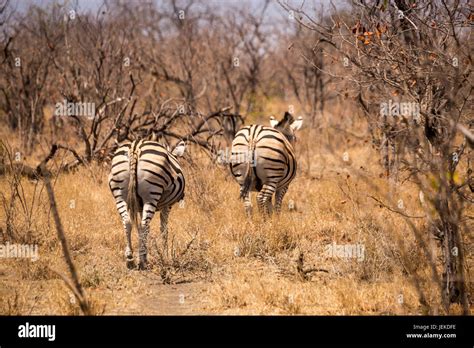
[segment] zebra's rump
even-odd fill
[[[138,145],[139,153],[137,164],[137,192],[142,201],[156,205],[157,209],[170,205],[178,201],[184,197],[185,180],[181,169],[176,159],[165,147],[158,143],[153,141],[143,141]]]
[[[137,159],[136,164],[136,183],[137,197],[141,209],[146,202],[152,205],[158,210],[166,206],[171,205],[180,200],[184,197],[185,179],[177,160],[166,148],[157,142],[141,140],[137,142],[124,144],[117,150],[112,161],[112,169],[109,178],[109,185],[116,199],[121,195],[121,201],[127,201],[128,190],[130,177],[130,159],[133,150]]]
[[[236,135],[232,145],[232,153],[230,166],[231,172],[235,179],[242,185],[249,172],[249,164],[253,178],[251,190],[259,192],[264,184],[272,184],[279,188],[287,185],[292,181],[296,174],[296,160],[292,146],[283,134],[274,128],[257,125],[253,125],[242,128]]]

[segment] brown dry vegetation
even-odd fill
[[[332,314],[471,314],[473,301],[473,252],[474,152],[472,4],[468,1],[340,1],[327,8],[311,1],[209,2],[202,0],[180,0],[140,2],[105,1],[89,12],[78,2],[31,4],[17,11],[12,0],[0,0],[0,247],[8,243],[39,245],[39,260],[0,257],[0,314]],[[153,136],[168,146],[183,140],[189,145],[181,162],[187,181],[184,204],[176,204],[171,211],[168,250],[163,254],[159,232],[159,215],[154,216],[149,243],[150,270],[141,272],[127,269],[124,261],[125,234],[107,183],[111,157],[120,142]],[[217,163],[219,152],[226,149],[242,124],[268,124],[270,114],[278,118],[286,111],[305,119],[297,140],[298,173],[285,198],[283,213],[265,220],[258,213],[248,220],[239,197],[239,189],[226,167]],[[363,246],[363,257],[331,257],[327,251],[330,244]],[[65,103],[94,105],[93,115],[77,111],[58,111],[57,105]],[[417,113],[392,115],[392,108],[380,108],[392,103],[417,106]],[[78,277],[77,283],[61,237],[56,211],[59,216]],[[137,257],[137,231],[133,231],[134,253]],[[57,206],[51,206],[51,181]]]
[[[109,167],[96,165],[81,167],[74,173],[60,174],[54,181],[57,203],[73,259],[94,314],[319,314],[336,315],[349,314],[443,314],[438,287],[431,279],[429,263],[402,216],[390,211],[369,197],[371,195],[384,201],[390,188],[377,155],[368,142],[331,130],[331,126],[337,119],[339,125],[344,123],[348,109],[333,108],[331,116],[322,118],[319,130],[303,129],[298,141],[299,173],[288,192],[282,214],[264,222],[257,214],[250,220],[246,219],[242,204],[238,199],[238,187],[225,168],[216,166],[194,146],[189,152],[192,162],[183,162],[187,182],[185,206],[174,206],[170,219],[169,256],[164,262],[159,253],[159,217],[153,220],[149,242],[151,270],[144,272],[126,270],[124,260],[125,239],[120,220],[106,182]],[[0,264],[0,314],[81,314],[73,296],[57,273],[67,274],[42,183],[23,179],[21,184],[30,203],[35,187],[40,196],[32,208],[32,225],[18,209],[14,222],[15,231],[26,231],[18,240],[39,245],[39,260],[3,259]],[[423,215],[418,189],[407,183],[392,193],[394,201],[403,200],[405,213],[414,216]],[[331,258],[325,254],[325,246],[331,243],[342,244],[361,244],[365,246],[364,260]],[[468,291],[471,298],[473,290],[470,271],[472,267],[472,235],[464,233]],[[297,260],[302,252],[304,256],[303,270],[317,268],[323,270],[302,274],[297,271]],[[0,189],[8,198],[10,176],[0,178]],[[425,219],[413,219],[420,232],[428,229]],[[439,249],[430,233],[423,234],[435,253]],[[357,121],[351,130],[356,133],[364,130],[364,122]],[[424,294],[429,304],[420,303],[417,285]],[[6,226],[5,211],[0,208],[0,226]],[[461,308],[454,304],[451,314],[461,313]],[[295,202],[295,210],[288,210],[289,199]],[[349,153],[349,161],[342,161],[344,151]],[[473,215],[474,210],[471,205],[465,215]],[[438,255],[436,265],[441,270],[441,259]],[[331,151],[328,147],[329,142],[336,145]],[[38,162],[32,155],[31,165]],[[471,219],[466,226],[472,230]],[[137,236],[134,230],[134,247]]]

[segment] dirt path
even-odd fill
[[[206,291],[211,283],[199,280],[183,282],[178,284],[165,284],[157,273],[132,271],[127,273],[124,277],[116,274],[116,279],[110,278],[97,287],[86,287],[85,290],[88,298],[96,308],[95,314],[112,315],[193,315],[206,314]],[[70,310],[73,308],[77,309],[75,302],[68,303],[68,293],[61,279],[47,280],[27,280],[20,283],[24,285],[23,290],[14,291],[15,285],[19,283],[18,275],[14,274],[8,268],[0,266],[0,296],[11,303],[12,309],[7,313],[0,313],[1,315],[8,314],[56,315],[75,314]],[[70,298],[74,299],[71,293]]]
[[[200,282],[189,282],[178,284],[163,284],[159,276],[151,273],[142,273],[136,272],[133,276],[137,282],[132,288],[126,288],[109,291],[103,294],[108,297],[113,297],[114,301],[107,301],[107,305],[104,315],[197,315],[206,313],[205,292],[210,283]]]

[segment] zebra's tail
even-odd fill
[[[252,186],[254,180],[252,167],[256,165],[255,146],[254,142],[250,139],[248,154],[248,158],[246,159],[247,165],[246,175],[241,190],[240,195],[240,199],[244,199],[248,194]]]
[[[138,141],[134,141],[129,151],[129,171],[130,173],[127,200],[127,204],[128,210],[132,225],[136,227],[138,232],[138,227],[139,219],[137,219],[137,215],[141,214],[141,209],[138,196],[137,189],[137,164],[139,155],[138,150]]]

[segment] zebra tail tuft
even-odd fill
[[[128,210],[132,225],[136,227],[138,232],[139,222],[136,216],[141,212],[137,191],[137,174],[138,150],[138,141],[134,141],[129,151],[129,160],[130,174],[127,199],[127,204]]]
[[[252,140],[249,145],[249,155],[247,159],[247,168],[246,175],[240,194],[240,199],[244,199],[250,191],[253,181],[252,161],[256,161],[255,154],[255,145]]]

